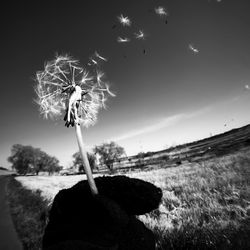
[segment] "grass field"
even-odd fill
[[[213,159],[192,163],[181,164],[179,167],[162,168],[145,172],[141,171],[127,173],[128,176],[145,180],[154,184],[163,190],[163,198],[158,210],[139,217],[147,226],[153,230],[157,238],[157,246],[159,250],[168,249],[250,249],[250,146],[232,154]],[[41,190],[41,196],[47,200],[47,204],[51,203],[53,198],[60,189],[70,187],[79,181],[86,178],[83,174],[75,176],[57,176],[47,177],[43,176],[15,177],[26,188],[32,190]]]
[[[41,249],[41,243],[42,237],[46,223],[46,220],[48,212],[48,202],[42,198],[39,190],[30,190],[23,187],[20,182],[16,181],[14,178],[10,179],[7,188],[7,195],[10,209],[15,227],[23,246],[23,250],[37,250]]]

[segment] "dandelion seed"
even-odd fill
[[[163,16],[167,16],[167,13],[165,8],[161,6],[157,7],[154,9],[156,14],[162,17]]]
[[[93,80],[93,76],[89,76],[89,72],[85,70],[84,70],[82,74],[81,84],[82,83],[83,84],[87,84],[88,82]]]
[[[121,14],[122,15],[118,16],[118,19],[120,23],[124,26],[131,26],[131,20],[127,17],[125,17]]]
[[[196,54],[196,53],[200,53],[198,52],[200,51],[191,44],[188,45],[188,46],[190,50]]]
[[[100,83],[102,82],[102,78],[104,75],[104,73],[100,71],[97,71],[96,75],[97,79],[97,83],[98,83],[100,87]]]
[[[136,39],[140,39],[138,40],[143,39],[144,40],[145,39],[145,35],[143,31],[141,30],[140,29],[138,33],[134,33]]]
[[[107,62],[107,59],[103,57],[96,51],[95,52],[95,56],[100,59]]]
[[[95,60],[91,58],[90,60],[92,64],[97,65],[98,65],[98,62]]]
[[[125,37],[124,38],[118,37],[117,40],[117,42],[121,43],[125,43],[130,42],[130,39]]]
[[[246,83],[245,88],[246,90],[250,90],[250,86],[247,84]]]

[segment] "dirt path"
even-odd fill
[[[7,202],[6,193],[6,185],[9,177],[6,175],[0,175],[0,249],[3,250],[20,250],[22,249],[22,245],[18,238],[18,237],[13,224],[9,209]]]

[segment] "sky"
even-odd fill
[[[58,158],[64,167],[69,167],[73,160],[72,156],[78,149],[74,128],[66,128],[62,120],[45,120],[39,112],[39,106],[35,103],[36,95],[34,89],[36,72],[44,69],[45,62],[54,59],[56,54],[69,54],[80,61],[83,66],[87,64],[91,55],[96,51],[109,60],[101,65],[111,89],[117,96],[108,98],[106,109],[100,110],[97,123],[91,127],[82,129],[85,144],[88,150],[104,142],[115,141],[125,148],[127,155],[133,155],[142,152],[161,150],[168,147],[204,138],[249,124],[250,120],[249,108],[250,104],[250,35],[249,31],[250,19],[250,0],[136,0],[120,1],[114,0],[104,1],[100,0],[38,1],[10,1],[4,9],[4,24],[1,30],[0,112],[1,116],[0,131],[0,166],[11,167],[6,158],[11,155],[11,147],[15,144],[30,145],[40,148],[49,154]],[[131,26],[123,26],[118,18],[121,14],[131,20]],[[159,16],[154,10],[159,7],[164,7],[168,15]],[[135,39],[133,34],[141,30],[145,33],[145,39]],[[125,43],[118,43],[117,37],[128,37],[132,41]]]

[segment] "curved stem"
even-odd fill
[[[87,178],[90,188],[91,192],[93,195],[97,195],[98,194],[98,190],[95,183],[90,166],[87,155],[87,151],[85,149],[82,136],[81,128],[79,124],[75,123],[76,132],[77,140],[79,148],[80,153],[82,158],[83,164],[84,169],[87,176]]]

